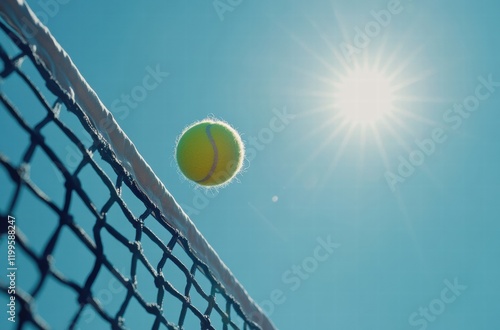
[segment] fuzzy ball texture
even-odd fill
[[[176,148],[176,158],[179,168],[185,177],[203,186],[216,186],[223,185],[230,182],[237,174],[241,169],[244,157],[244,145],[238,132],[225,122],[208,119],[195,123],[185,129],[178,140]]]

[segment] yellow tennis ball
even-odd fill
[[[176,148],[176,159],[179,167],[184,176],[197,183],[204,186],[215,186],[224,184],[229,182],[241,169],[244,157],[244,145],[237,131],[224,122],[207,119],[194,124],[185,129],[178,140]]]

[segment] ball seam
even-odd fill
[[[195,181],[198,183],[201,183],[210,179],[214,173],[217,166],[218,160],[218,151],[216,143],[212,135],[210,130],[211,124],[210,124],[206,126],[206,133],[209,140],[212,146],[214,153],[214,159],[211,167],[209,172],[208,173],[203,179]]]

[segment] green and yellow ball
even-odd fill
[[[222,121],[206,119],[195,123],[185,129],[178,139],[175,154],[178,166],[183,175],[190,180],[200,185],[210,187],[223,185],[229,183],[241,170],[244,158],[244,145],[238,132],[228,124]]]

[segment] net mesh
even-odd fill
[[[63,302],[72,311],[65,316],[65,328],[74,329],[95,327],[92,322],[87,322],[90,310],[96,319],[114,329],[124,329],[130,326],[128,317],[137,318],[135,313],[140,308],[147,316],[140,320],[141,328],[164,329],[191,329],[195,328],[206,329],[261,329],[259,325],[246,316],[241,307],[191,249],[190,242],[164,219],[165,215],[138,189],[137,182],[123,167],[107,144],[103,141],[85,113],[60,87],[42,63],[38,63],[31,49],[5,22],[0,22],[1,87],[0,92],[0,141],[0,181],[2,195],[0,208],[1,222],[1,240],[5,243],[8,216],[16,217],[16,256],[19,265],[24,259],[23,268],[34,270],[37,274],[29,285],[22,286],[24,278],[19,274],[15,296],[18,308],[15,327],[19,329],[29,328],[46,329],[57,327],[50,323],[52,313],[41,311],[40,298],[48,305],[62,299],[59,293],[46,293],[48,285],[58,291],[66,291],[70,300]],[[64,273],[57,262],[57,255],[78,259],[77,249],[85,249],[91,260],[85,272],[79,271],[80,276],[73,276],[71,271]],[[103,274],[113,280],[113,288],[121,293],[113,296],[114,310],[104,303],[106,298],[99,286]],[[47,184],[44,179],[45,174],[35,175],[42,155],[45,168],[52,168],[54,179]],[[33,235],[30,227],[35,220],[50,229]],[[91,176],[101,183],[99,191],[89,191],[86,185]],[[41,215],[36,219],[23,218],[28,207]],[[118,256],[120,262],[113,261],[112,252],[120,248],[126,252]],[[71,122],[73,114],[82,129],[78,131],[65,121]],[[0,290],[6,297],[9,285],[2,281]],[[36,99],[38,106],[27,105],[26,98]],[[68,145],[75,150],[72,157],[68,157]],[[55,189],[60,189],[61,198],[56,194]],[[121,269],[116,263],[127,265]],[[128,194],[135,199],[126,200]],[[73,241],[68,241],[69,232]]]

